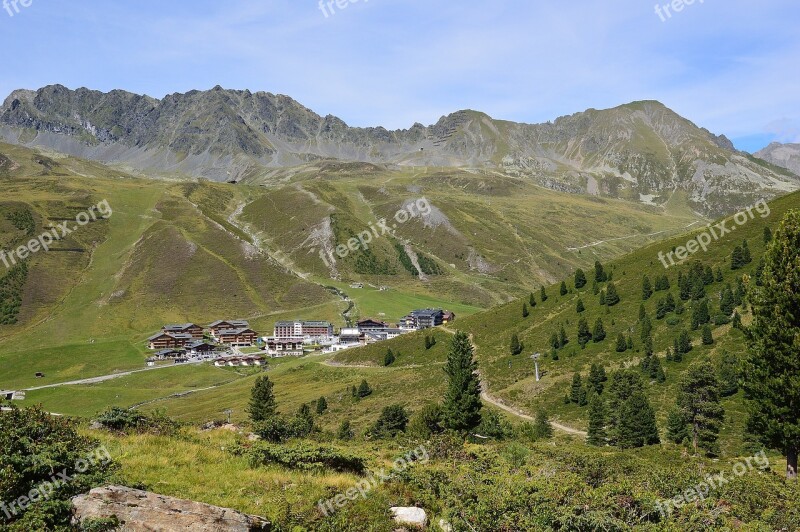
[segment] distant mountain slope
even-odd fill
[[[800,175],[800,144],[782,144],[777,142],[773,142],[768,146],[755,154],[758,157],[778,166],[788,169],[796,174]]]
[[[734,150],[731,142],[694,125],[656,101],[637,102],[606,110],[588,110],[544,124],[532,125],[497,120],[477,111],[458,111],[429,126],[414,124],[410,129],[391,131],[381,128],[352,128],[336,116],[321,117],[289,97],[269,93],[215,89],[168,95],[160,100],[123,91],[101,92],[53,85],[34,91],[13,91],[0,108],[0,137],[12,143],[41,147],[160,175],[185,175],[224,181],[248,179],[255,181],[267,179],[271,170],[327,159],[395,166],[479,168],[532,179],[537,184],[557,190],[625,198],[664,204],[675,190],[687,191],[694,209],[709,214],[721,214],[765,196],[769,197],[799,188],[798,178]]]

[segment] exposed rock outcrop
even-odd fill
[[[260,517],[247,515],[231,509],[165,496],[121,486],[107,486],[91,490],[88,494],[79,496],[73,499],[74,509],[74,520],[76,524],[91,519],[110,518],[114,516],[121,522],[118,530],[122,532],[159,531],[165,532],[180,531],[205,532],[245,532],[271,529],[270,522]]]

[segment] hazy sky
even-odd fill
[[[657,99],[699,125],[732,138],[741,149],[756,150],[772,140],[800,142],[800,3],[796,0],[696,0],[678,12],[656,12],[654,0],[489,0],[338,0],[321,10],[319,0],[151,0],[89,1],[22,0],[30,6],[0,8],[0,93],[58,83],[74,88],[83,86],[104,91],[117,88],[155,96],[216,86],[288,94],[321,115],[335,114],[351,125],[408,128],[415,122],[433,123],[441,116],[466,107],[483,111],[496,118],[537,123],[590,108],[606,108],[636,100]]]

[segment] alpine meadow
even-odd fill
[[[653,7],[626,0],[614,9],[592,0],[569,5],[521,2],[296,2],[243,0],[99,5],[81,0],[63,6],[10,1],[0,35],[5,50],[0,123],[0,531],[430,531],[434,532],[800,530],[800,165],[797,69],[799,6],[784,0],[766,6],[681,2]]]

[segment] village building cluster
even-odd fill
[[[409,332],[426,329],[449,323],[455,319],[455,314],[441,309],[422,309],[413,311],[392,325],[384,321],[370,318],[358,321],[355,326],[341,328],[337,334],[332,323],[325,321],[280,321],[275,324],[272,336],[262,337],[244,320],[218,320],[204,327],[193,323],[165,325],[160,332],[147,339],[149,349],[155,352],[146,362],[151,366],[164,361],[178,363],[212,361],[217,366],[261,366],[265,364],[265,354],[272,357],[301,356],[308,352],[333,352],[392,339]],[[243,354],[238,349],[260,347],[259,353]]]

